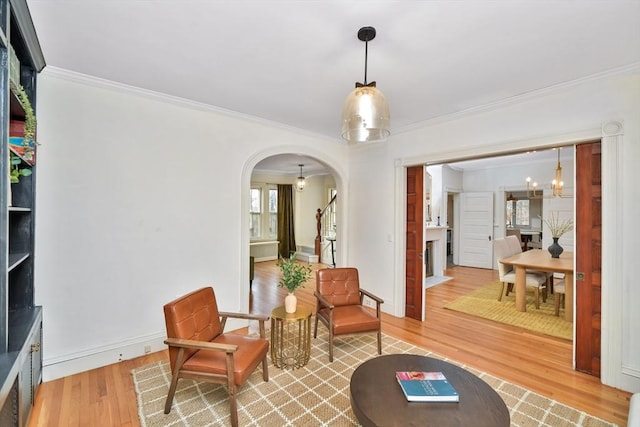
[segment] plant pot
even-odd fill
[[[285,298],[285,312],[288,313],[295,313],[297,308],[297,298],[293,293],[289,293]]]
[[[563,252],[563,248],[558,244],[558,237],[553,237],[553,242],[548,248],[549,253],[550,253],[552,258],[559,258],[560,254]]]

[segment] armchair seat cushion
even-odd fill
[[[384,301],[377,296],[360,288],[358,270],[352,267],[332,268],[334,269],[325,268],[316,271],[316,290],[317,306],[314,333],[314,338],[317,337],[317,331],[319,320],[329,329],[329,361],[333,361],[333,344],[334,336],[345,334],[377,332],[378,354],[382,354],[381,336],[380,306]],[[363,307],[363,298],[369,298],[376,303],[375,315],[370,309]]]
[[[369,312],[367,309],[359,305],[354,306],[338,306],[333,309],[333,331],[335,335],[372,331],[377,331],[380,327],[380,320]],[[318,315],[325,319],[328,324],[329,308],[319,310]]]
[[[267,354],[269,347],[268,341],[258,338],[232,334],[223,334],[210,341],[217,344],[237,345],[238,349],[234,354],[234,383],[239,386],[242,385],[260,363]],[[226,358],[226,352],[216,351],[199,350],[188,359],[183,365],[184,370],[208,373],[225,376],[227,375]]]

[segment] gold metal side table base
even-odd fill
[[[279,368],[299,368],[306,365],[310,359],[311,343],[311,310],[306,307],[298,305],[297,309],[295,313],[286,313],[284,306],[278,307],[272,310],[271,317],[271,358],[274,365]]]

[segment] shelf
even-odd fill
[[[18,253],[14,254],[9,254],[8,271],[12,270],[18,266],[27,259],[30,255],[29,253]]]
[[[25,112],[24,108],[17,95],[12,91],[10,91],[10,111],[11,119],[25,121]]]
[[[9,212],[27,212],[25,213],[31,212],[31,208],[25,207],[21,207],[11,206],[9,207],[8,208]]]
[[[34,159],[28,160],[22,155],[19,153],[15,151],[13,147],[9,146],[9,148],[10,152],[16,156],[17,156],[26,164],[30,166],[34,166],[35,165],[35,161]]]
[[[0,425],[8,427],[26,426],[33,403],[33,398],[42,379],[42,358],[41,345],[42,323],[42,309],[34,304],[34,265],[36,176],[35,153],[37,147],[33,147],[33,159],[28,155],[18,153],[23,151],[17,140],[14,148],[10,147],[10,137],[23,134],[26,118],[25,107],[20,100],[27,100],[19,96],[17,87],[22,86],[31,105],[35,109],[37,75],[46,64],[37,38],[26,0],[0,0],[0,46],[6,59],[0,63],[0,91],[5,100],[0,103],[0,128],[4,137],[0,139],[0,152],[4,162],[2,170],[5,175],[10,172],[9,158],[17,163],[18,168],[31,171],[32,175],[20,176],[19,183],[11,184],[7,176],[0,180],[2,206],[0,213],[0,264],[4,270],[0,276],[0,371]],[[11,62],[10,47],[16,54]],[[17,78],[18,82],[9,81]]]

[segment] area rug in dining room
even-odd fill
[[[261,367],[257,369],[238,392],[238,406],[239,426],[359,426],[351,409],[349,393],[349,383],[352,372],[364,361],[377,355],[376,337],[370,334],[341,337],[334,343],[334,363],[328,363],[326,330],[319,330],[318,338],[312,340],[312,358],[305,367],[295,370],[282,370],[269,363],[270,382],[263,382]],[[184,379],[179,381],[171,412],[165,416],[163,412],[171,375],[168,360],[133,369],[132,373],[137,395],[140,421],[143,427],[162,426],[230,426],[228,395],[224,386]],[[404,353],[436,357],[461,366],[478,376],[495,389],[505,402],[510,412],[512,427],[537,426],[615,426],[607,422],[523,388],[389,336],[383,334],[383,354]]]
[[[572,340],[573,334],[573,324],[564,319],[564,310],[560,309],[560,316],[555,316],[554,298],[558,296],[554,294],[548,295],[545,303],[540,296],[540,308],[536,310],[534,302],[533,292],[527,292],[527,301],[526,312],[517,311],[515,307],[515,292],[510,292],[508,296],[503,295],[502,301],[498,301],[498,297],[501,286],[499,280],[485,285],[478,289],[447,304],[444,308],[469,314],[498,322],[516,326],[556,337]]]

